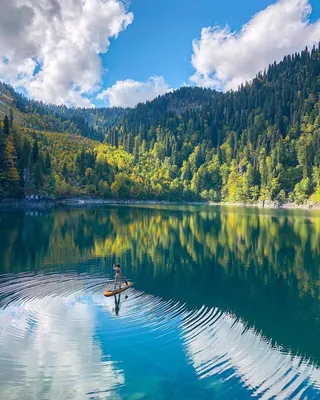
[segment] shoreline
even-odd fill
[[[6,198],[0,199],[0,209],[14,209],[18,208],[35,209],[42,209],[60,207],[82,207],[104,205],[184,205],[197,206],[197,205],[237,207],[267,209],[284,209],[289,210],[293,209],[308,210],[320,210],[320,204],[305,203],[301,205],[293,203],[280,203],[276,201],[269,201],[253,203],[229,202],[188,201],[151,200],[108,199],[104,199],[92,197],[73,197],[62,199],[54,199],[38,196],[34,196],[30,198]]]
[[[320,204],[307,203],[303,204],[289,203],[280,203],[272,201],[267,201],[264,205],[260,202],[254,203],[246,203],[232,202],[210,203],[208,204],[213,204],[223,206],[229,206],[249,208],[270,209],[275,209],[292,210],[296,209],[313,211],[320,210]]]

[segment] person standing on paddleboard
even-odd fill
[[[118,265],[114,266],[115,273],[114,290],[116,290],[117,283],[119,285],[119,289],[121,289],[121,279],[122,275],[121,271],[120,264],[116,264]],[[128,282],[129,281],[125,280],[126,285],[128,286]]]
[[[116,289],[118,283],[120,289],[121,287],[121,271],[120,264],[118,264],[114,267],[115,273],[114,290]]]

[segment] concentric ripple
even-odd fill
[[[235,317],[216,308],[209,308],[204,305],[200,308],[191,310],[184,304],[145,293],[132,288],[117,298],[104,298],[103,292],[110,283],[105,277],[76,274],[44,274],[22,273],[2,275],[0,279],[0,397],[8,399],[30,398],[87,398],[102,399],[109,398],[124,399],[138,392],[146,398],[166,398],[166,393],[176,393],[176,398],[213,398],[214,394],[220,398],[316,398],[320,389],[320,370],[307,361],[287,353],[279,347],[274,346]]]

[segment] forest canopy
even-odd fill
[[[283,62],[271,64],[250,83],[245,83],[235,91],[224,93],[196,87],[185,87],[130,109],[110,108],[84,109],[50,105],[28,99],[4,83],[0,83],[0,112],[3,118],[0,128],[0,196],[5,197],[37,193],[58,197],[88,195],[108,198],[224,201],[248,203],[269,200],[283,202],[320,202],[320,47],[284,57]]]

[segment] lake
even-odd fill
[[[141,400],[160,399],[320,399],[320,212],[273,210],[209,206],[183,206],[112,205],[102,207],[47,210],[0,211],[0,399],[113,399]],[[119,297],[105,298],[102,293],[112,284],[113,266],[117,262],[121,263],[123,273],[134,285]]]

